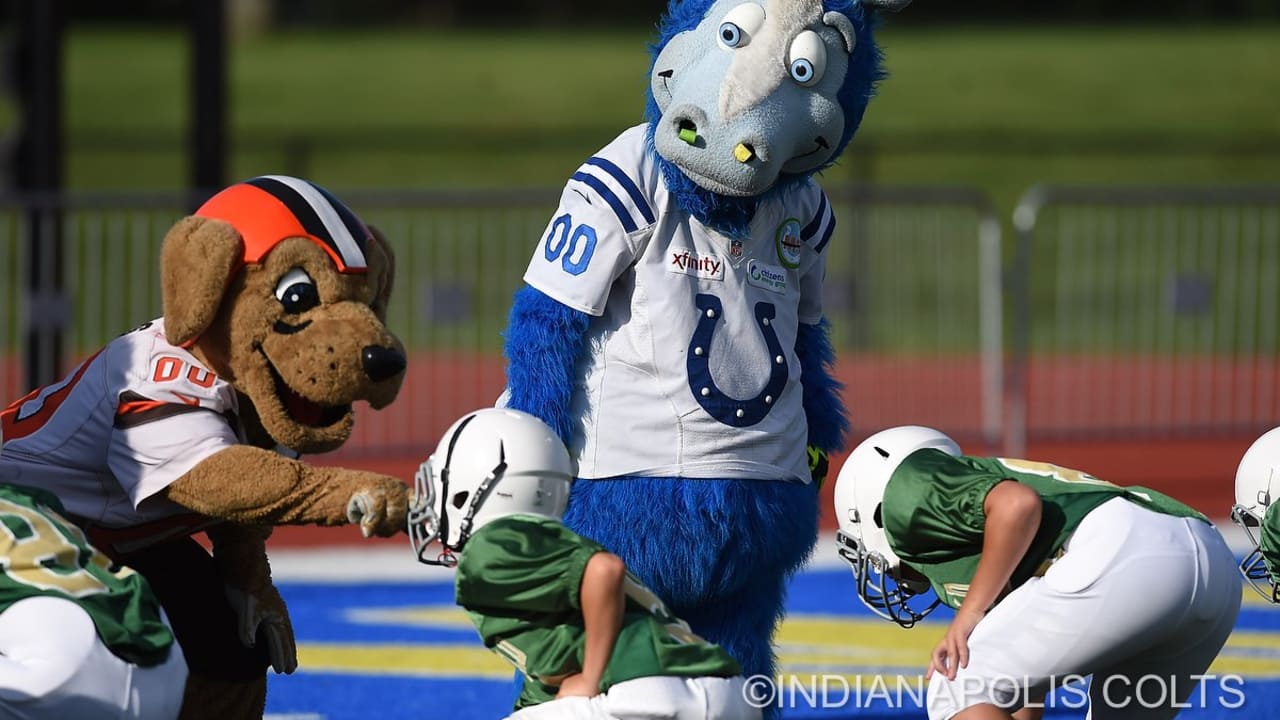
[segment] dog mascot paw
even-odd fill
[[[271,580],[264,544],[275,524],[359,525],[364,535],[390,536],[405,528],[407,487],[394,477],[298,462],[299,454],[337,449],[352,433],[354,401],[365,401],[380,410],[396,398],[406,368],[404,349],[383,323],[395,268],[389,245],[325,190],[297,177],[258,177],[224,190],[167,232],[161,258],[164,315],[114,340],[59,382],[32,392],[0,413],[4,442],[0,457],[0,483],[32,486],[53,492],[98,548],[146,576],[170,619],[190,669],[182,718],[260,718],[264,712],[267,664],[286,674],[297,668],[296,653],[287,611]],[[190,536],[204,530],[214,548],[211,556]]]
[[[628,130],[588,160],[571,177],[516,296],[504,339],[509,371],[505,404],[544,419],[568,443],[579,466],[565,523],[613,551],[702,636],[731,650],[747,675],[775,673],[771,637],[784,609],[785,582],[809,555],[816,536],[819,513],[817,488],[827,452],[841,448],[849,426],[830,367],[834,356],[822,307],[823,258],[836,226],[830,202],[811,176],[837,160],[858,126],[882,69],[871,31],[876,8],[847,0],[673,0],[661,23],[652,63],[646,123]]]

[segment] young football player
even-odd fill
[[[965,456],[953,439],[930,427],[906,426],[878,432],[856,448],[840,472],[835,490],[839,552],[853,567],[861,599],[872,610],[909,628],[942,601],[957,612],[929,659],[928,715],[932,719],[1036,718],[1044,693],[1087,675],[1094,676],[1087,692],[1092,720],[1167,718],[1175,716],[1229,636],[1240,606],[1240,581],[1231,552],[1217,530],[1198,512],[1164,495],[1141,487],[1120,487],[1080,472],[1041,462]],[[928,606],[912,598],[931,587],[938,597]]]
[[[1235,485],[1235,503],[1231,512],[1232,520],[1246,531],[1253,548],[1245,557],[1240,566],[1243,576],[1258,593],[1271,603],[1280,604],[1280,510],[1275,509],[1279,504],[1273,502],[1280,489],[1280,428],[1275,428],[1260,436],[1244,454],[1238,467]]]
[[[561,524],[574,472],[566,448],[550,428],[528,413],[492,407],[471,413],[454,423],[415,476],[416,493],[408,517],[414,554],[425,564],[456,566],[456,603],[468,611],[485,645],[519,669],[526,679],[512,718],[537,720],[669,718],[673,720],[759,719],[760,711],[746,703],[739,664],[722,649],[695,636],[684,622],[670,614],[662,601],[627,572],[622,560]],[[638,508],[635,522],[652,522]],[[433,554],[428,547],[438,539],[443,549]]]
[[[65,720],[71,718],[125,718],[137,720],[170,720],[179,714],[187,672],[186,662],[158,602],[144,578],[127,567],[116,566],[88,543],[80,530],[63,516],[58,498],[39,489],[0,485],[0,717],[22,720]]]

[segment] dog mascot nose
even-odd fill
[[[365,373],[372,381],[379,382],[394,376],[406,368],[406,359],[403,353],[393,348],[371,345],[362,349],[362,363]]]

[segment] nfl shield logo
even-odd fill
[[[730,252],[732,257],[737,258],[741,257],[743,250],[743,242],[739,239],[732,239],[730,245]]]

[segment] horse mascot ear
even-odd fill
[[[583,163],[569,180],[530,261],[505,334],[508,385],[503,402],[541,418],[567,442],[579,470],[564,522],[619,555],[640,578],[701,636],[728,649],[747,675],[775,676],[771,636],[781,615],[786,582],[809,555],[817,534],[819,486],[825,453],[842,449],[849,425],[833,370],[834,356],[821,306],[827,247],[842,242],[831,205],[813,176],[838,160],[856,131],[883,71],[872,33],[878,11],[907,3],[842,0],[671,0],[654,43],[644,123],[626,130]]]

